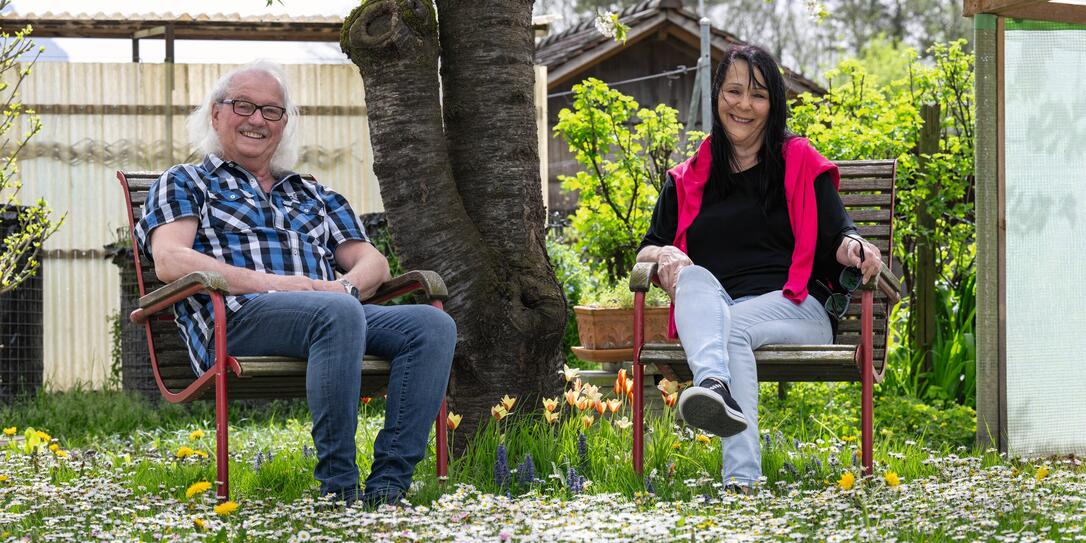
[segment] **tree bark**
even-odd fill
[[[354,10],[345,22],[341,46],[362,73],[377,175],[392,237],[405,267],[436,270],[445,279],[451,295],[445,307],[457,322],[459,338],[449,389],[450,409],[465,415],[459,435],[473,435],[476,424],[489,416],[490,409],[505,393],[520,398],[520,409],[534,408],[540,395],[555,395],[560,387],[557,369],[566,317],[565,301],[546,256],[544,237],[545,214],[541,195],[533,97],[532,41],[529,0],[487,1],[439,0],[436,7],[422,0],[369,0]],[[439,87],[438,58],[442,61]]]

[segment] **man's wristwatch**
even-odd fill
[[[359,300],[360,294],[360,290],[352,283],[348,279],[339,279],[339,283],[343,285],[345,289],[345,291],[353,297]]]

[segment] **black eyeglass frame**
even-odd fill
[[[259,111],[263,119],[267,121],[274,122],[281,120],[286,116],[286,109],[282,107],[274,105],[260,105],[247,100],[235,99],[226,99],[218,101],[220,104],[229,105],[234,113],[241,116],[249,117]],[[252,110],[247,113],[238,109],[239,105],[244,109],[249,109],[245,106],[251,106]],[[270,117],[268,112],[272,112]],[[278,116],[274,115],[278,111]]]
[[[847,291],[847,293],[833,292],[827,297],[824,307],[828,313],[838,319],[843,318],[849,306],[853,292],[858,289],[863,284],[862,273],[857,267],[849,266],[842,269],[838,279],[838,284]],[[844,237],[859,244],[859,254],[861,263],[865,261],[865,256],[863,242],[860,238],[848,235]]]

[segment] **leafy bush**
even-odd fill
[[[621,278],[612,286],[604,286],[590,291],[582,297],[581,305],[605,308],[615,308],[628,309],[634,306],[634,295],[629,286],[629,276]],[[666,306],[670,305],[670,300],[664,291],[658,288],[651,288],[646,294],[645,301],[647,306]]]
[[[640,108],[634,99],[610,88],[600,80],[590,78],[573,87],[574,97],[573,109],[561,109],[554,131],[567,142],[576,160],[585,169],[572,176],[559,176],[563,189],[577,192],[578,206],[570,222],[576,235],[573,241],[575,248],[601,266],[607,282],[613,284],[632,267],[637,246],[648,227],[652,211],[668,170],[675,164],[681,127],[675,109],[662,104],[653,109]]]

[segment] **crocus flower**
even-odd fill
[[[238,509],[238,504],[233,501],[226,501],[214,507],[214,512],[218,515],[223,516],[230,515]]]
[[[450,411],[447,416],[447,425],[449,429],[455,431],[459,425],[462,420],[462,415],[454,413]]]
[[[837,485],[843,490],[848,490],[852,489],[855,483],[855,476],[850,472],[844,472],[840,478],[837,482]]]
[[[506,394],[501,398],[500,403],[507,411],[511,411],[517,399],[512,397]]]
[[[189,486],[186,491],[186,497],[191,498],[195,495],[203,493],[209,490],[212,486],[210,482],[204,481],[200,481]]]

